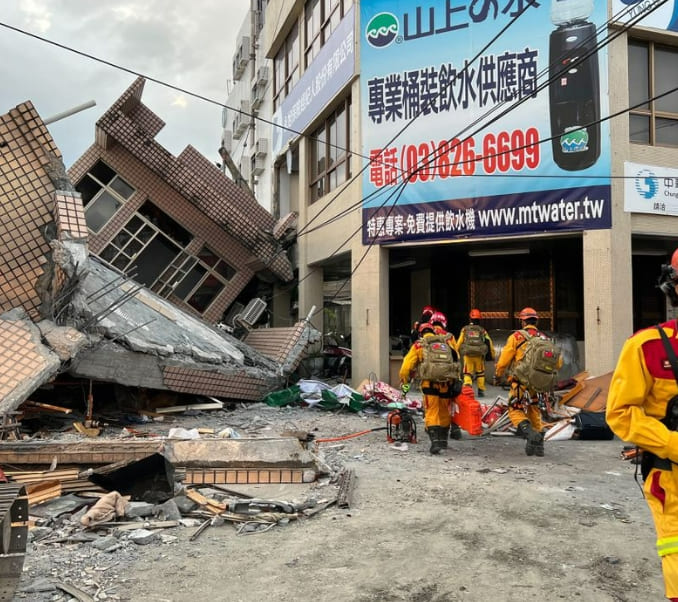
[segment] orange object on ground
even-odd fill
[[[452,421],[471,435],[477,436],[482,434],[482,424],[481,420],[482,414],[482,410],[479,402],[475,399],[473,386],[464,385],[461,392],[452,402]]]

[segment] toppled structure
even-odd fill
[[[200,235],[194,236],[179,223],[172,222],[183,237],[188,234],[192,242],[172,260],[150,244],[164,236],[152,217],[163,219],[161,210],[150,216],[146,197],[129,196],[124,208],[129,221],[107,221],[119,224],[109,243],[101,236],[95,239],[102,251],[125,238],[126,229],[138,224],[134,234],[147,245],[133,253],[131,245],[119,251],[135,265],[117,266],[89,254],[90,233],[99,229],[96,219],[89,225],[81,198],[64,170],[59,151],[33,106],[28,101],[0,117],[0,241],[0,329],[4,345],[0,367],[0,414],[14,410],[36,389],[64,371],[72,376],[138,387],[256,401],[280,386],[302,358],[307,344],[317,341],[320,334],[305,321],[287,329],[265,329],[274,345],[264,344],[261,351],[205,322],[200,307],[206,303],[210,312],[223,311],[256,273],[256,264],[271,277],[291,278],[291,264],[266,229],[275,230],[273,217],[263,218],[255,199],[238,197],[235,209],[229,203],[227,178],[212,166],[196,174],[154,142],[150,145],[156,171],[168,171],[166,185],[187,193],[201,217]],[[144,81],[137,80],[97,127],[97,138],[108,149],[117,145],[138,158],[142,156],[139,145],[102,133],[110,126],[128,124],[126,110],[147,125],[156,124],[149,132],[137,124],[134,137],[143,131],[146,142],[163,124],[139,102]],[[172,287],[153,282],[153,292],[142,284],[150,278],[149,266],[164,259],[173,264]],[[87,211],[101,219],[105,207],[115,206],[118,198],[105,196],[108,184],[123,191],[122,184],[110,182],[89,199]],[[223,250],[237,251],[232,270],[227,270],[223,256],[205,251],[205,237],[219,231]],[[182,288],[188,296],[180,309],[175,293],[182,283],[181,274],[194,279]],[[205,204],[221,208],[222,217],[205,215]],[[247,210],[262,220],[242,228]],[[207,161],[188,151],[194,166],[204,168]],[[207,280],[216,275],[230,280],[219,286]],[[276,231],[283,236],[291,223],[288,218]]]

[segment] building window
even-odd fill
[[[172,296],[181,299],[202,314],[223,290],[225,286],[236,274],[236,270],[208,248],[204,246],[196,256],[191,255],[183,249],[192,241],[192,235],[148,200],[100,253],[100,257],[165,298]]]
[[[304,20],[304,66],[307,68],[327,41],[332,33],[336,28],[352,3],[352,0],[308,0],[305,5]]]
[[[99,232],[120,208],[136,191],[112,169],[99,160],[75,187],[81,195],[83,204],[85,208],[85,215],[88,228],[94,232]]]
[[[172,295],[181,299],[200,312],[204,312],[223,290],[227,282],[231,280],[237,271],[205,246],[203,247],[196,257],[189,256],[184,254],[163,274],[156,290],[161,296],[168,297]]]
[[[160,276],[167,267],[173,263],[182,252],[184,247],[192,240],[192,235],[170,217],[150,202],[146,202],[100,253],[101,257],[123,272],[127,272],[137,281],[151,288],[155,286]]]
[[[628,47],[629,106],[640,105],[629,112],[630,138],[631,142],[660,146],[678,146],[678,91],[652,101],[648,99],[678,87],[678,71],[675,66],[678,62],[678,48],[647,41],[630,39]]]
[[[290,92],[299,79],[299,43],[298,26],[295,24],[292,30],[281,47],[274,60],[274,110],[277,109],[282,101]]]
[[[311,150],[311,201],[313,202],[344,183],[351,176],[350,167],[350,118],[351,100],[349,96],[337,110],[328,117],[325,121],[313,134],[310,142]]]

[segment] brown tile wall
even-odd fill
[[[231,304],[255,274],[249,266],[252,259],[251,253],[237,241],[153,172],[117,144],[109,152],[95,147],[87,152],[87,163],[82,159],[68,172],[75,184],[97,160],[102,159],[134,187],[137,191],[106,226],[97,234],[91,234],[89,244],[92,252],[98,254],[148,198],[174,219],[185,227],[195,236],[195,240],[191,242],[187,250],[195,253],[205,244],[236,269],[236,273],[223,292],[205,312],[204,318],[209,321],[218,321],[227,307]],[[173,302],[195,315],[195,310],[174,297]]]
[[[187,393],[246,400],[259,401],[270,391],[272,385],[269,381],[242,373],[237,375],[229,376],[216,373],[178,367],[166,366],[163,370],[164,383],[170,390]]]
[[[295,347],[304,331],[304,323],[300,323],[295,326],[287,328],[265,328],[255,329],[249,332],[244,341],[248,345],[278,363],[284,363],[284,361]]]
[[[2,343],[0,347],[0,401],[9,395],[25,381],[34,378],[46,365],[46,361],[39,352],[28,328],[20,322],[5,320],[0,320],[0,339]]]
[[[0,141],[4,144],[0,149],[0,313],[16,307],[23,307],[32,319],[39,318],[40,299],[34,287],[36,281],[43,273],[43,266],[51,250],[40,232],[46,225],[53,222],[52,211],[55,187],[49,177],[47,169],[50,163],[49,153],[61,159],[61,154],[31,103],[23,103],[0,118]]]

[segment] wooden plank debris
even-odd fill
[[[160,450],[162,446],[161,440],[93,440],[70,442],[48,441],[24,441],[18,442],[0,441],[0,465],[50,465],[56,457],[58,465],[96,465],[107,464],[130,459],[140,459]]]
[[[54,480],[45,482],[27,485],[26,486],[26,491],[28,498],[28,503],[30,507],[47,501],[61,497],[62,493],[61,485],[59,481]]]
[[[573,397],[567,401],[567,405],[573,406],[589,412],[601,412],[605,410],[608,392],[612,376],[612,371],[600,376],[589,378],[581,382],[583,389]]]
[[[157,407],[154,411],[159,414],[176,413],[192,410],[204,410],[223,409],[223,402],[215,399],[213,401],[204,403],[196,404],[179,405],[166,407]]]

